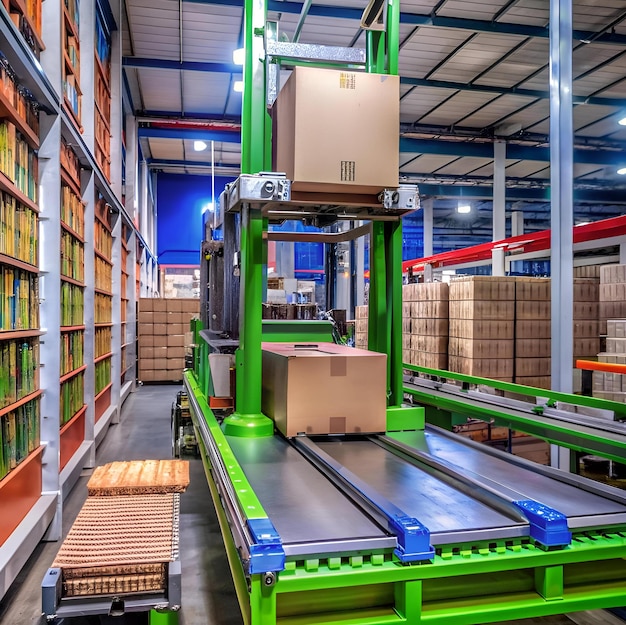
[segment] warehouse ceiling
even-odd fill
[[[507,200],[546,200],[549,177],[549,0],[405,0],[401,6],[400,67],[401,83],[400,174],[435,196],[489,197],[493,172],[493,140],[507,141]],[[217,174],[237,175],[240,162],[239,126],[242,95],[232,88],[241,77],[241,68],[233,64],[231,52],[242,45],[243,0],[126,0],[123,46],[126,89],[140,123],[141,149],[151,168],[166,172],[206,173],[213,163]],[[618,205],[626,201],[626,177],[616,174],[619,167],[626,167],[626,128],[617,122],[626,115],[626,7],[623,0],[574,0],[574,78],[575,182],[578,201]],[[365,47],[365,36],[358,23],[367,0],[326,0],[311,3],[298,42],[344,46]],[[303,4],[289,0],[268,0],[268,18],[278,22],[281,39],[292,41]],[[213,140],[213,149],[195,152],[192,139],[200,135]],[[606,216],[622,211],[612,206]]]

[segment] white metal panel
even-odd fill
[[[515,23],[538,26],[547,26],[549,19],[549,3],[545,0],[520,0],[511,6],[498,21],[509,23]]]
[[[548,61],[549,56],[549,45],[547,40],[537,39],[531,39],[517,50],[476,81],[477,84],[485,84],[499,86],[511,87],[519,83],[539,69]]]
[[[468,32],[464,31],[425,26],[421,26],[403,47],[400,53],[399,64],[401,75],[417,77],[424,77],[437,65],[445,59],[463,42],[469,37]]]
[[[183,148],[183,141],[179,139],[171,139],[149,138],[148,141],[153,160],[182,160],[185,156],[185,152]]]
[[[484,166],[477,169],[473,171],[471,175],[481,177],[493,177],[493,161],[491,161]],[[514,164],[518,162],[517,159],[505,159],[505,167],[509,167]],[[507,177],[509,175],[508,170],[506,173]]]
[[[491,21],[504,4],[503,0],[479,0],[481,1],[473,0],[470,4],[465,0],[449,0],[438,10],[438,15],[457,18],[482,20]]]
[[[464,157],[451,162],[440,168],[436,173],[450,175],[474,175],[475,170],[483,169],[493,162],[492,159],[473,157]]]
[[[523,109],[513,112],[507,117],[500,120],[500,123],[511,125],[520,124],[522,129],[527,130],[548,117],[549,115],[549,99],[541,99]]]
[[[469,115],[461,121],[462,125],[477,128],[485,128],[498,125],[500,121],[510,115],[512,111],[518,110],[532,102],[532,98],[509,95],[504,95],[495,98],[484,107]]]
[[[436,79],[465,82],[469,81],[499,61],[510,50],[523,41],[523,37],[508,35],[481,34],[475,37],[454,54],[441,68],[431,76]]]
[[[185,113],[216,114],[223,115],[226,104],[226,97],[230,88],[230,74],[207,72],[194,72],[187,71],[182,72]]]
[[[401,156],[400,174],[430,174],[456,159],[456,156],[423,154],[407,154],[403,153]]]
[[[400,106],[400,114],[401,122],[406,123],[411,123],[417,121],[444,100],[455,93],[455,90],[424,87],[416,87],[412,92],[401,99]]]
[[[177,112],[181,110],[180,85],[179,73],[165,70],[143,69],[137,71],[139,78],[139,83],[143,98],[145,109],[149,110],[168,111]]]
[[[537,161],[525,160],[516,162],[506,167],[506,177],[521,178],[528,177],[541,172],[549,166],[548,162],[542,161]],[[548,175],[543,177],[549,177],[549,173]]]
[[[607,135],[612,135],[611,139],[617,139],[617,137],[613,134],[623,128],[618,125],[619,120],[624,117],[624,111],[619,111],[619,112],[606,118],[598,120],[597,122],[579,130],[577,133],[583,136],[592,137],[603,137]]]
[[[451,126],[464,117],[471,111],[486,104],[498,96],[496,94],[473,92],[463,92],[454,96],[436,108],[420,120],[421,123]]]
[[[620,15],[623,15],[625,8],[623,0],[596,0],[592,3],[586,2],[573,2],[573,28],[578,30],[595,31],[601,29],[610,23]]]

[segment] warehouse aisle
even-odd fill
[[[183,606],[180,625],[240,625],[242,622],[215,513],[200,459],[190,458],[190,488],[181,497],[181,526],[180,547],[182,563]],[[142,386],[124,404],[120,423],[110,427],[107,436],[97,451],[96,463],[100,465],[116,460],[163,459],[171,457],[170,419],[172,404],[180,387],[176,385]],[[41,596],[40,585],[46,570],[52,562],[61,543],[41,543],[9,592],[0,603],[0,623],[8,625],[39,625],[45,622],[40,613]],[[69,530],[87,495],[86,485],[91,472],[86,470],[66,501],[63,518],[63,531],[65,535]],[[130,625],[145,623],[146,619],[136,615],[123,619],[102,619],[116,625]],[[66,619],[62,625],[94,625],[97,621],[85,619]]]

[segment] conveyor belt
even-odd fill
[[[395,544],[388,527],[376,513],[387,506],[417,520],[429,530],[431,544],[437,545],[468,541],[504,539],[532,535],[530,524],[522,511],[513,504],[520,501],[536,502],[566,516],[569,529],[588,529],[626,524],[626,496],[583,478],[533,464],[432,427],[425,431],[398,433],[392,437],[295,439],[290,442],[278,437],[258,439],[227,438],[250,483],[280,536],[287,556],[315,555],[393,548]],[[360,498],[367,502],[383,500],[384,504],[368,508]]]
[[[254,439],[227,437],[229,444],[246,474],[247,478],[280,536],[286,556],[353,552],[360,550],[372,551],[393,548],[396,543],[395,537],[391,536],[343,494],[284,439],[276,437]]]

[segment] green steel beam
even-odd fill
[[[264,245],[263,239],[264,223],[260,210],[244,207],[241,213],[241,282],[240,345],[236,353],[236,412],[224,420],[225,433],[235,436],[272,436],[274,423],[261,412],[262,360],[261,347],[262,325],[262,305]],[[242,173],[257,173],[271,168],[269,158],[270,153],[271,127],[266,109],[266,74],[263,37],[267,14],[266,0],[244,0],[244,40],[245,44],[244,87],[242,110]]]
[[[443,379],[449,379],[476,385],[484,385],[502,391],[536,397],[547,398],[552,405],[558,402],[612,411],[621,418],[626,418],[626,404],[582,395],[576,395],[545,389],[473,376],[442,370],[426,368],[405,363],[402,368],[412,371]]]
[[[293,321],[271,320],[263,320],[262,327],[262,337],[264,341],[293,343],[298,342],[333,342],[332,325],[331,321],[319,320],[301,320]]]

